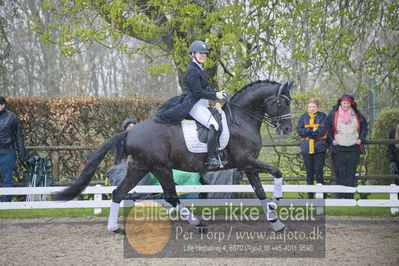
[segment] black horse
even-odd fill
[[[134,158],[128,164],[127,175],[120,185],[113,191],[111,208],[108,229],[118,232],[117,220],[119,204],[127,193],[149,172],[153,173],[158,179],[163,189],[166,201],[183,213],[182,210],[189,214],[188,220],[190,224],[201,226],[198,219],[180,204],[172,174],[172,169],[194,172],[206,172],[206,153],[192,153],[186,148],[181,125],[170,125],[156,117],[139,123],[129,130],[113,137],[103,144],[90,154],[88,161],[78,180],[66,189],[53,195],[54,200],[70,200],[79,195],[88,185],[97,168],[107,152],[124,139],[126,144],[124,150]],[[289,134],[292,129],[290,106],[291,99],[290,92],[293,82],[282,84],[269,80],[250,83],[234,94],[229,101],[224,104],[223,109],[226,115],[230,132],[230,140],[224,151],[224,156],[229,162],[226,168],[236,168],[244,171],[257,196],[260,200],[266,215],[271,211],[258,175],[260,173],[269,173],[275,177],[275,197],[276,195],[276,180],[280,187],[280,198],[282,175],[279,169],[257,160],[262,144],[260,130],[263,120],[269,121],[275,128],[278,134]],[[285,226],[275,216],[268,218],[274,230],[282,230]]]

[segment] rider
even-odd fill
[[[209,110],[209,99],[213,99],[217,98],[222,100],[227,98],[227,95],[225,91],[217,92],[212,91],[209,87],[209,78],[204,70],[203,65],[206,60],[209,53],[209,50],[206,44],[202,41],[196,40],[190,46],[190,52],[192,60],[188,66],[184,76],[185,82],[187,89],[198,95],[199,100],[193,105],[189,113],[194,119],[209,129],[207,144],[208,152],[207,164],[209,169],[220,168],[222,162],[222,166],[228,162],[224,161],[220,162],[216,157],[218,153],[217,140],[217,131],[219,130],[219,126],[215,119]]]
[[[219,129],[219,126],[209,110],[209,100],[223,100],[227,98],[227,95],[225,91],[215,92],[209,86],[210,82],[209,77],[205,71],[203,65],[206,60],[209,53],[209,50],[205,42],[197,40],[192,43],[189,49],[192,60],[190,62],[184,75],[184,79],[186,87],[186,91],[181,95],[172,98],[163,105],[161,107],[157,113],[157,116],[166,121],[173,122],[177,122],[183,120],[188,114],[200,123],[209,129],[207,144],[208,151],[207,164],[209,169],[222,168],[227,162],[216,159],[218,153],[217,140],[217,133]]]

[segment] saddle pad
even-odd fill
[[[182,120],[181,124],[186,145],[189,151],[193,153],[207,153],[207,143],[199,142],[198,135],[196,126],[196,122],[193,120]],[[219,150],[223,150],[227,145],[230,137],[229,130],[224,112],[222,112],[222,121],[223,129],[219,141],[220,145]]]

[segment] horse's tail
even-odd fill
[[[76,181],[67,188],[52,195],[53,200],[70,200],[74,198],[80,194],[89,184],[93,176],[99,165],[104,158],[107,152],[117,145],[120,145],[122,141],[127,135],[127,130],[113,137],[112,137],[93,151],[88,157],[88,160],[77,181]]]

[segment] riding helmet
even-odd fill
[[[209,49],[205,43],[205,42],[199,40],[195,40],[190,46],[190,53],[199,52],[205,53],[209,53]]]

